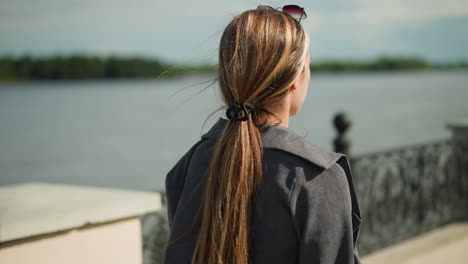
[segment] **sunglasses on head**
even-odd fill
[[[303,7],[301,7],[297,5],[285,5],[285,6],[278,8],[277,9],[281,10],[286,13],[292,16],[295,20],[299,22],[303,19],[307,18],[307,15]]]

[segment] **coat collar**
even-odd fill
[[[322,149],[308,142],[305,138],[298,135],[288,128],[272,124],[267,124],[260,127],[263,137],[263,146],[266,148],[279,150],[287,152],[297,156],[317,165],[325,169],[327,169],[339,160],[344,155]],[[220,118],[209,131],[202,136],[202,139],[210,139],[217,140],[223,132],[224,128],[227,124],[228,120]]]

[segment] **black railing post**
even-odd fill
[[[350,152],[351,143],[346,134],[352,123],[351,118],[344,112],[339,112],[335,114],[333,121],[334,126],[337,131],[337,135],[335,139],[333,141],[334,147],[334,151],[340,153],[342,153],[348,156],[349,156]]]
[[[454,168],[454,172],[459,180],[457,187],[461,189],[464,194],[464,208],[468,208],[468,117],[463,119],[453,120],[448,122],[447,126],[452,132],[453,156],[452,162]],[[464,221],[468,220],[468,211],[464,209],[462,217]]]

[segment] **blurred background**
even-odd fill
[[[352,121],[347,140],[350,144],[349,154],[357,157],[412,145],[443,141],[452,137],[446,123],[451,120],[468,117],[468,2],[464,0],[401,0],[387,1],[353,0],[317,1],[236,1],[216,0],[184,1],[136,0],[132,1],[108,0],[19,0],[13,1],[1,0],[0,8],[0,186],[34,181],[148,191],[163,191],[165,175],[179,159],[225,111],[214,112],[221,106],[217,96],[217,85],[212,83],[217,61],[218,43],[225,26],[236,14],[261,4],[279,7],[289,3],[305,7],[308,17],[300,22],[311,35],[310,51],[312,76],[307,100],[300,113],[290,121],[291,128],[314,144],[333,151],[332,141],[337,136],[332,121],[335,113],[343,110]],[[373,237],[365,248],[369,253],[378,239]],[[374,206],[366,203],[366,194],[360,194],[365,208]]]
[[[207,117],[220,106],[216,96],[216,84],[209,86],[217,60],[217,46],[223,30],[233,16],[261,4],[254,1],[199,1],[195,2],[142,0],[132,1],[58,1],[52,0],[30,1],[21,0],[0,2],[0,79],[0,184],[9,184],[33,180],[146,190],[162,190],[166,173],[180,157],[223,112]],[[468,63],[468,4],[464,1],[450,0],[410,1],[295,1],[306,8],[308,16],[302,23],[311,36],[312,75],[308,97],[303,109],[291,122],[291,127],[315,144],[331,150],[334,135],[331,119],[337,110],[345,111],[355,120],[349,134],[353,144],[352,153],[361,153],[446,137],[450,132],[445,127],[446,120],[468,115],[467,70]],[[276,7],[284,5],[280,0],[261,3]]]

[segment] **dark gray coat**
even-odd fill
[[[345,155],[323,150],[313,145],[287,128],[276,125],[266,125],[262,127],[264,151],[264,171],[256,202],[256,207],[253,218],[253,232],[251,252],[252,264],[265,263],[269,264],[282,263],[360,263],[356,247],[361,221],[359,208],[348,160]],[[199,207],[203,191],[203,183],[217,138],[220,136],[227,120],[221,119],[188,151],[166,176],[166,187],[170,232],[169,245],[165,252],[165,263],[174,263],[181,264],[190,263],[198,230],[197,224],[192,232],[188,232]]]

